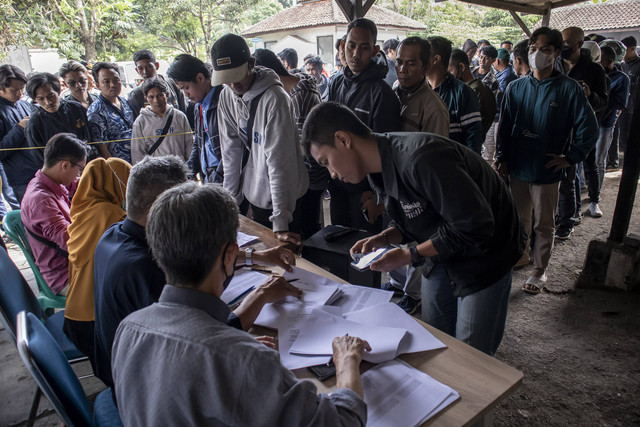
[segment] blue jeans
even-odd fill
[[[505,324],[512,279],[512,269],[496,282],[488,287],[464,297],[455,297],[449,277],[443,265],[436,265],[430,273],[428,278],[422,277],[422,317],[423,321],[487,354],[493,356],[498,348],[504,333]]]
[[[598,170],[599,182],[599,188],[601,189],[604,177],[605,171],[605,164],[608,152],[610,147],[613,140],[614,132],[614,128],[612,127],[610,128],[600,128],[599,139],[597,140],[595,149],[596,151],[596,165]]]

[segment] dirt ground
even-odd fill
[[[529,266],[515,272],[505,335],[496,357],[525,373],[522,385],[500,404],[495,412],[494,424],[500,426],[582,425],[625,426],[640,423],[640,356],[640,291],[624,292],[584,289],[576,289],[574,284],[582,268],[588,244],[592,239],[604,239],[608,236],[620,179],[620,173],[611,173],[606,176],[600,205],[605,215],[597,219],[586,215],[569,240],[556,242],[547,273],[549,279],[544,292],[534,297],[519,290],[531,271]],[[637,196],[629,232],[640,235],[640,200]],[[589,204],[583,202],[583,212]]]

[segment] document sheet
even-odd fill
[[[259,238],[256,236],[249,235],[239,231],[237,233],[237,243],[239,247],[240,247],[252,244],[259,241]]]
[[[399,360],[394,360],[376,366],[363,374],[362,379],[364,395],[364,400],[367,404],[368,416],[367,427],[377,427],[416,426],[422,424],[459,398],[459,394],[451,388],[435,380],[428,375]]]
[[[235,273],[233,278],[226,289],[224,291],[221,296],[222,301],[228,305],[232,305],[240,299],[244,295],[255,287],[259,286],[267,280],[268,276],[258,272],[246,270],[237,270]]]
[[[447,347],[441,341],[436,338],[427,330],[395,303],[387,302],[387,303],[365,308],[345,314],[344,318],[351,321],[361,323],[368,326],[381,326],[399,328],[407,330],[407,333],[400,343],[397,354],[409,353],[432,350]]]
[[[346,334],[364,339],[370,344],[372,350],[364,354],[363,359],[374,363],[379,363],[395,359],[400,342],[406,333],[406,329],[385,327],[386,326],[370,326],[350,321],[338,316],[333,315],[319,309],[315,309],[300,328],[300,332],[290,348],[290,353],[301,355],[332,355],[332,342],[335,337],[342,336]]]

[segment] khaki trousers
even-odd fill
[[[510,183],[511,190],[520,219],[529,237],[527,243],[523,257],[529,257],[529,251],[532,226],[532,214],[534,219],[533,228],[535,239],[533,250],[533,274],[539,277],[546,271],[554,243],[555,225],[555,216],[558,203],[559,183],[539,185],[511,178]]]

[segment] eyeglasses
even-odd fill
[[[81,79],[77,81],[71,80],[70,80],[66,82],[69,87],[73,87],[77,85],[81,87],[84,87],[87,83],[88,81],[85,79]]]
[[[78,163],[73,162],[69,160],[72,165],[79,168],[80,173],[82,173],[87,164],[83,165],[82,165]]]

